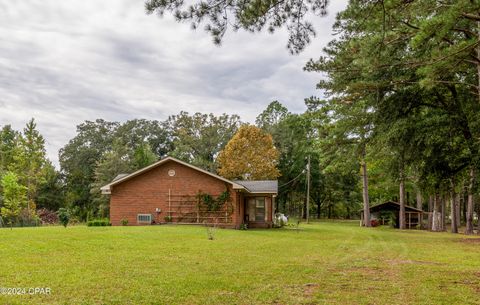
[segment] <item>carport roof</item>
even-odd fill
[[[242,185],[251,193],[278,193],[278,181],[276,180],[257,180],[253,181],[243,180],[234,180],[235,183]]]

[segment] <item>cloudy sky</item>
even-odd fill
[[[253,122],[256,116],[273,100],[279,100],[293,112],[304,111],[303,98],[313,95],[322,95],[314,89],[320,75],[304,72],[302,68],[308,59],[318,57],[323,47],[332,37],[331,27],[336,13],[345,7],[347,0],[332,1],[327,17],[315,17],[317,36],[304,52],[297,56],[290,55],[286,48],[287,35],[284,30],[274,34],[228,33],[221,47],[213,45],[211,37],[201,30],[191,31],[189,24],[177,24],[169,17],[160,18],[154,15],[146,15],[142,0],[66,0],[20,1],[0,0],[0,125],[10,124],[20,130],[30,118],[35,117],[39,129],[46,139],[48,156],[57,165],[59,151],[75,134],[75,127],[81,122],[98,118],[114,121],[142,118],[162,120],[183,110],[190,112],[237,113],[246,121]]]

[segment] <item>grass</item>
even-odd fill
[[[361,229],[356,223],[332,222],[301,224],[299,231],[292,229],[248,230],[217,230],[215,240],[208,240],[205,228],[192,226],[104,227],[52,227],[0,229],[0,287],[51,287],[51,295],[0,295],[0,304],[480,304],[480,239],[446,233],[433,233],[422,231],[400,231],[387,228]]]

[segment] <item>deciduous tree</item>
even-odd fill
[[[241,123],[239,115],[229,115],[225,114],[218,116],[211,114],[206,114],[196,113],[192,115],[182,111],[177,115],[170,116],[167,123],[171,135],[174,149],[170,154],[173,156],[209,171],[215,172],[217,167],[216,159],[219,153],[236,132]]]
[[[243,125],[228,143],[223,151],[221,151],[218,158],[219,168],[218,170],[219,174],[229,179],[262,180],[275,179],[281,175],[277,167],[279,154],[273,143],[271,135],[267,134],[257,127],[250,125]]]
[[[3,191],[3,207],[1,207],[0,211],[3,219],[7,221],[11,226],[15,223],[21,209],[27,205],[27,196],[26,198],[27,189],[24,185],[19,184],[17,175],[12,172],[6,172],[1,179],[1,183]]]

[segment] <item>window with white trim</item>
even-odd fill
[[[140,223],[150,224],[152,221],[152,215],[150,214],[137,214],[137,222]]]

